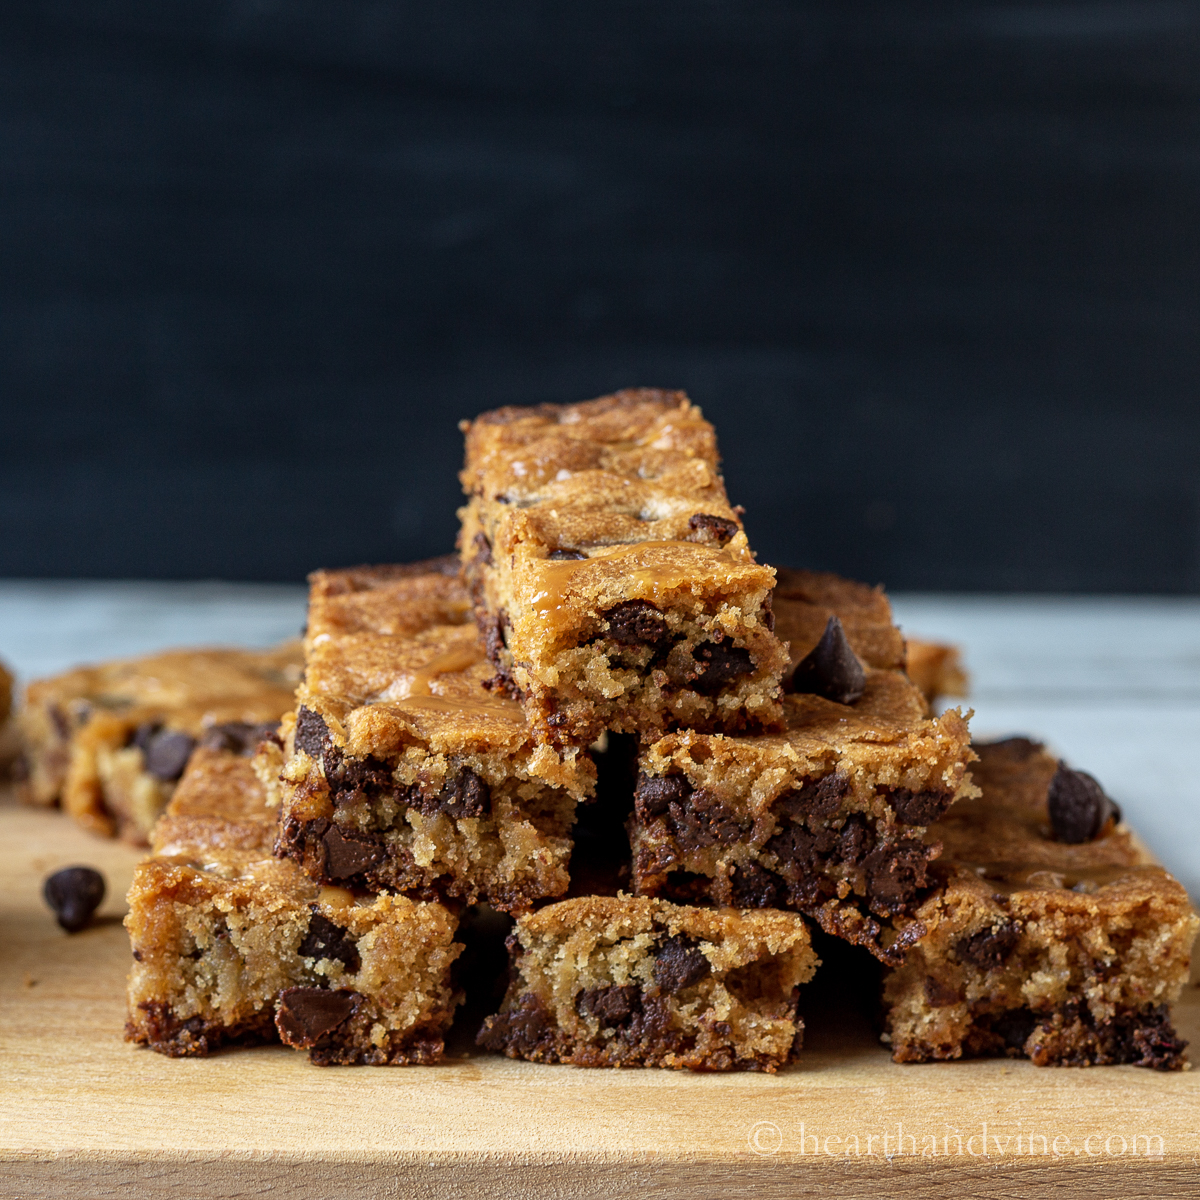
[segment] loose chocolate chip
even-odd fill
[[[691,687],[700,693],[715,692],[741,676],[753,673],[755,667],[749,650],[743,647],[737,647],[731,638],[724,638],[717,642],[702,643],[693,650],[693,658],[699,671],[691,678]]]
[[[484,565],[491,566],[493,562],[492,549],[491,545],[485,534],[480,532],[475,534],[473,541],[476,561]]]
[[[1100,785],[1091,775],[1070,769],[1061,760],[1049,788],[1048,801],[1050,821],[1055,839],[1061,842],[1077,844],[1094,840],[1102,831],[1110,819],[1120,821],[1120,808],[1106,795]]]
[[[634,985],[614,986],[586,990],[580,994],[576,1002],[577,1009],[581,1014],[593,1016],[603,1028],[617,1027],[641,1010],[641,990]]]
[[[296,750],[303,751],[316,761],[320,761],[325,750],[331,746],[331,740],[327,724],[319,714],[304,706],[298,709],[294,741]]]
[[[923,826],[929,824],[940,817],[950,805],[954,794],[943,790],[931,789],[914,792],[908,789],[900,788],[890,792],[888,798],[896,814],[897,819],[901,824]]]
[[[319,988],[305,987],[293,987],[282,991],[277,1005],[275,1023],[283,1043],[296,1048],[310,1049],[323,1037],[337,1029],[357,1010],[363,999],[359,993],[346,989],[332,991]]]
[[[582,560],[588,557],[584,552],[574,549],[563,548],[552,551],[548,556],[551,561],[563,561]]]
[[[142,751],[145,768],[151,775],[165,782],[175,781],[180,777],[195,746],[195,739],[186,733],[165,729],[160,724],[148,723],[138,727],[132,738],[132,744]]]
[[[464,768],[457,774],[448,779],[437,796],[428,801],[420,802],[421,810],[427,813],[441,812],[454,819],[485,816],[490,810],[490,791],[485,781],[470,768]]]
[[[850,782],[844,775],[836,772],[816,780],[810,780],[780,796],[777,802],[778,808],[788,816],[797,819],[807,816],[830,817],[838,811],[841,801],[850,792]]]
[[[57,871],[46,879],[43,888],[44,899],[54,912],[61,927],[70,933],[76,933],[86,927],[95,911],[103,900],[106,889],[104,877],[95,869],[84,866],[74,866]]]
[[[736,866],[731,877],[731,898],[734,906],[743,908],[758,907],[778,907],[785,890],[783,883],[779,876],[755,863]]]
[[[678,934],[666,940],[657,953],[654,970],[654,980],[663,991],[674,994],[701,981],[711,973],[711,964],[694,939],[682,934]]]
[[[386,856],[384,846],[367,834],[347,833],[332,824],[322,838],[325,854],[324,875],[331,880],[339,881],[349,879],[366,871],[382,862]]]
[[[339,961],[349,972],[357,972],[362,964],[355,940],[350,936],[347,930],[337,925],[318,912],[313,912],[307,931],[298,948],[299,956],[317,959],[327,959]]]
[[[201,745],[207,749],[227,752],[245,756],[253,755],[261,742],[272,738],[278,733],[278,723],[263,723],[257,724],[235,721],[213,725],[207,729],[201,739]]]
[[[739,528],[736,522],[708,514],[694,514],[689,520],[690,541],[702,543],[714,543],[723,546],[736,536]]]
[[[650,777],[641,772],[638,776],[634,799],[637,818],[645,824],[666,814],[671,804],[683,804],[691,794],[693,789],[685,777],[678,775],[662,777]]]
[[[650,603],[638,599],[621,603],[603,613],[609,624],[608,635],[621,646],[648,646],[656,650],[664,647],[672,641],[673,636],[662,613]]]
[[[989,970],[1001,966],[1015,949],[1020,939],[1020,929],[1010,922],[995,929],[983,929],[957,942],[954,949],[959,958],[983,970]]]
[[[795,693],[819,695],[840,704],[852,704],[862,696],[866,685],[865,671],[849,643],[839,618],[831,615],[818,645],[797,664],[790,681],[789,690]]]

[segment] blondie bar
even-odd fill
[[[883,593],[828,576],[810,576],[802,590],[798,572],[787,572],[785,594],[776,598],[777,628],[786,628],[792,655],[783,733],[733,736],[678,730],[641,747],[631,829],[634,889],[640,894],[742,907],[781,907],[809,914],[828,932],[865,947],[885,962],[902,961],[906,935],[899,935],[895,921],[921,900],[937,845],[924,840],[925,828],[959,798],[974,793],[967,768],[971,758],[966,719],[955,709],[933,719],[921,694],[901,669],[904,648]]]
[[[249,759],[230,750],[198,748],[154,833],[153,855],[136,868],[126,921],[135,960],[129,979],[127,1039],[174,1057],[204,1055],[223,1045],[277,1039],[308,1052],[317,1065],[431,1063],[441,1059],[444,1036],[458,999],[450,980],[450,968],[462,947],[454,942],[456,919],[445,907],[388,895],[359,899],[344,889],[319,887],[294,865],[271,857],[276,820]]]
[[[225,649],[175,650],[152,656],[85,667],[29,684],[19,716],[25,756],[24,798],[35,804],[61,803],[66,812],[95,834],[114,835],[144,845],[199,739],[206,738],[256,741],[260,726],[275,723],[290,708],[303,666],[299,641],[264,651]]]
[[[817,965],[804,919],[789,912],[706,909],[622,895],[585,897],[558,902],[519,918],[509,941],[514,975],[500,1012],[486,1020],[478,1042],[515,1058],[592,1067],[655,1066],[704,1070],[777,1070],[800,1048],[802,1024],[797,1015],[798,987],[812,977]]]
[[[906,671],[932,707],[944,697],[962,698],[967,695],[969,682],[958,648],[951,645],[907,638]]]
[[[470,608],[455,567],[437,563],[377,572],[323,572],[314,577],[309,617],[305,681],[297,695],[298,710],[282,724],[284,748],[275,752],[268,782],[281,808],[277,853],[299,862],[312,878],[332,884],[399,891],[417,897],[484,901],[512,912],[566,891],[575,807],[594,787],[594,766],[583,748],[555,749],[534,739],[520,704],[485,688],[490,673],[474,624],[444,623],[451,617],[470,622]]]
[[[907,919],[907,929],[918,932],[904,963],[885,980],[886,1034],[897,1062],[914,1062],[982,1055],[1025,1056],[1038,1065],[1133,1064],[1161,1069],[1179,1069],[1184,1045],[1172,1028],[1168,1008],[1187,980],[1192,943],[1200,923],[1182,887],[1144,854],[1095,780],[1064,765],[1035,743],[1019,738],[976,748],[980,759],[974,771],[983,796],[959,804],[928,830],[945,848],[933,871],[939,887]]]
[[[462,511],[461,553],[497,684],[524,702],[543,741],[588,743],[604,729],[644,733],[682,725],[712,729],[766,728],[779,721],[780,680],[787,654],[772,632],[771,593],[776,573],[756,562],[720,477],[714,430],[682,393],[638,388],[584,403],[501,409],[466,423],[466,464],[461,478],[470,501]]]

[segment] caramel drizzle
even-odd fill
[[[377,697],[377,702],[400,703],[407,710],[454,716],[470,714],[523,723],[523,713],[519,703],[487,692],[477,682],[472,689],[473,695],[443,695],[441,676],[463,673],[484,659],[483,651],[476,641],[472,640],[436,656],[423,666],[401,676]]]

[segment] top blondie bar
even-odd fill
[[[712,731],[773,727],[781,719],[780,681],[788,656],[774,633],[770,600],[776,572],[754,560],[737,510],[730,506],[720,474],[714,430],[682,392],[634,388],[584,403],[502,408],[464,424],[467,463],[461,477],[470,502],[462,511],[461,552],[479,624],[499,685],[524,702],[536,730],[547,742],[589,741],[604,729],[643,734],[684,726]]]

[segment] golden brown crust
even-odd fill
[[[909,676],[922,692],[930,704],[934,705],[943,697],[964,697],[968,694],[969,678],[962,663],[959,649],[955,646],[909,638],[907,642],[905,665]]]
[[[911,916],[908,930],[916,934],[903,967],[889,974],[885,990],[888,1036],[896,1061],[912,1062],[976,1055],[1024,1055],[1039,1065],[1081,1065],[1126,1062],[1168,1070],[1181,1067],[1183,1047],[1170,1025],[1167,1009],[1187,980],[1191,945],[1200,924],[1182,887],[1161,868],[1147,861],[1126,827],[1108,824],[1094,841],[1071,845],[1053,840],[1046,798],[1059,763],[1040,746],[1022,738],[980,748],[975,776],[983,791],[980,799],[964,801],[928,831],[945,845],[935,870],[940,886]]]
[[[160,777],[147,770],[144,752],[132,742],[139,731],[160,729],[196,740],[214,726],[237,722],[250,726],[277,721],[290,707],[302,667],[302,648],[297,641],[270,650],[204,649],[180,650],[79,668],[55,677],[32,682],[26,690],[20,722],[29,774],[24,797],[35,804],[52,804],[61,799],[64,809],[88,830],[107,837],[115,833],[143,845],[174,787],[174,779]]]
[[[467,423],[461,551],[485,643],[501,684],[524,699],[543,740],[588,742],[604,728],[643,733],[675,725],[702,725],[712,728],[763,727],[778,720],[779,682],[785,662],[783,647],[770,631],[769,598],[775,572],[756,563],[720,477],[714,431],[683,393],[636,389],[580,404],[504,410]],[[722,658],[715,672],[704,671],[714,654]]]
[[[486,1022],[479,1041],[512,1057],[593,1067],[634,1065],[706,1070],[773,1070],[787,1062],[799,1046],[802,1023],[796,1015],[797,993],[818,967],[803,918],[790,913],[699,908],[621,895],[565,900],[520,918],[510,940],[515,975],[500,1012]]]

